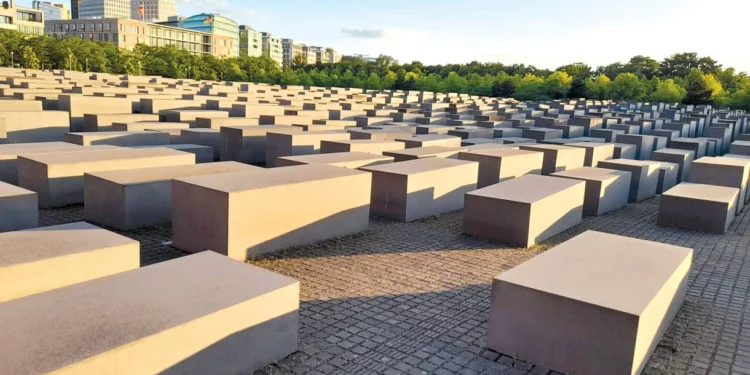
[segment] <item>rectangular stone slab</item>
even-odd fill
[[[734,220],[737,212],[737,205],[740,199],[740,189],[722,186],[688,183],[682,183],[662,194],[657,224],[661,226],[674,227],[690,230],[724,234]]]
[[[459,152],[468,150],[468,147],[455,147],[433,146],[425,146],[427,147],[410,148],[402,150],[390,151],[383,152],[384,157],[385,156],[393,157],[395,162],[399,162],[433,157],[442,158],[449,158],[456,159]]]
[[[188,144],[171,144],[169,145],[147,146],[139,146],[131,147],[136,149],[141,148],[152,148],[161,147],[188,153],[195,154],[196,164],[205,163],[214,163],[214,150],[211,146]]]
[[[678,174],[679,168],[678,164],[665,162],[661,162],[661,165],[659,169],[659,175],[657,189],[657,194],[661,194],[669,190],[678,184]]]
[[[541,152],[502,148],[497,149],[473,150],[459,153],[458,159],[478,162],[479,166],[477,188],[482,188],[515,178],[528,174],[542,174],[542,169],[544,156]]]
[[[737,203],[737,214],[739,214],[744,207],[745,199],[748,193],[748,185],[750,182],[750,160],[731,157],[705,157],[694,161],[692,164],[690,176],[688,182],[699,184],[703,184],[730,187],[739,189],[741,198]]]
[[[170,129],[189,129],[191,124],[185,123],[164,122],[152,121],[143,121],[141,122],[117,123],[113,123],[112,126],[113,131],[143,131],[155,129],[163,130]],[[148,115],[151,116],[157,116],[155,115]]]
[[[371,140],[323,140],[321,142],[320,153],[358,152],[364,152],[376,154],[381,154],[386,151],[403,150],[405,146],[404,142]]]
[[[159,132],[145,131],[112,131],[110,132],[92,132],[66,133],[64,137],[64,141],[70,143],[82,146],[103,145],[107,145],[125,147],[139,146],[166,145],[170,144],[170,138],[169,134]]]
[[[6,233],[0,234],[0,282],[3,286],[0,290],[0,302],[4,302],[131,270],[140,267],[140,247],[139,242],[83,222]],[[9,359],[0,355],[5,365]]]
[[[576,169],[555,173],[550,176],[566,178],[583,181],[586,183],[583,211],[584,215],[589,216],[598,216],[625,207],[628,203],[628,199],[632,174],[629,172],[607,169],[590,167]]]
[[[147,168],[86,173],[84,177],[84,216],[87,221],[122,230],[132,230],[171,223],[171,183],[174,178],[208,175],[251,170],[260,168],[236,162],[219,162],[213,163]]]
[[[220,130],[215,129],[196,128],[192,129],[182,129],[180,132],[180,139],[182,144],[192,144],[203,145],[212,147],[214,154],[214,160],[220,160],[221,137]]]
[[[541,152],[544,154],[544,161],[542,170],[542,174],[545,175],[566,170],[574,169],[583,167],[585,162],[586,150],[582,148],[571,147],[558,145],[534,144],[523,144],[518,148],[521,150]]]
[[[39,204],[41,208],[59,207],[72,204],[83,203],[84,199],[84,173],[88,173],[113,170],[134,169],[138,168],[195,164],[195,155],[165,148],[153,148],[149,149],[124,149],[36,154],[18,156],[19,186],[35,192],[39,195]]]
[[[132,113],[132,100],[124,98],[106,97],[75,95],[60,95],[58,99],[59,101],[59,110],[68,112],[70,117],[70,131],[75,132],[85,131],[85,125],[84,114],[111,114]]]
[[[41,142],[39,143],[25,143],[0,145],[0,182],[4,182],[16,185],[18,184],[17,158],[19,154],[29,154],[68,151],[88,151],[86,148],[76,145],[64,142]]]
[[[657,161],[673,163],[678,164],[678,171],[677,182],[679,183],[687,180],[690,174],[692,163],[695,158],[694,155],[695,155],[694,151],[677,149],[666,148],[652,152],[652,160]]]
[[[291,126],[276,125],[278,126],[248,126],[240,127],[234,126],[222,127],[220,131],[220,160],[225,161],[236,161],[250,164],[265,163],[266,159],[267,134],[271,132],[303,132],[302,128]]]
[[[369,222],[371,177],[369,173],[326,165],[313,164],[308,165],[174,179],[172,183],[172,220],[174,246],[189,252],[198,252],[210,249],[235,259],[242,260],[288,247],[308,244],[327,239],[359,232],[366,230]]]
[[[0,182],[0,233],[34,228],[39,225],[38,202],[38,197],[36,193],[4,182]]]
[[[405,149],[434,146],[451,147],[461,147],[461,138],[456,136],[435,134],[428,134],[426,135],[417,135],[409,138],[405,137],[394,139],[405,144]]]
[[[126,123],[149,122],[154,122],[159,121],[159,116],[155,114],[125,113],[119,114],[84,114],[83,118],[84,122],[82,131],[87,132],[111,131],[120,130],[113,127],[114,123]]]
[[[484,188],[466,194],[466,203],[464,209],[463,230],[465,234],[482,238],[488,238],[518,247],[530,247],[580,223],[582,219],[585,190],[585,182],[539,175],[526,175]],[[495,214],[502,211],[502,215]]]
[[[476,189],[478,170],[478,163],[469,161],[433,157],[362,168],[365,171],[372,172],[372,190],[371,209],[373,214],[401,221],[408,222],[427,217],[460,209],[464,206],[464,194]]]
[[[0,111],[0,119],[3,119],[5,126],[6,138],[6,142],[11,143],[52,142],[62,141],[65,133],[71,131],[69,114],[64,111],[47,110],[43,111]]]
[[[295,156],[283,157],[277,158],[277,167],[283,167],[299,165],[316,164],[324,164],[339,167],[353,169],[358,169],[364,167],[390,163],[395,160],[391,157],[362,152],[338,152],[336,153],[318,154]]]
[[[659,162],[647,161],[641,161],[625,159],[615,159],[598,162],[597,168],[613,169],[632,173],[629,201],[631,203],[639,202],[655,196],[658,184],[659,168]]]
[[[630,134],[625,134],[617,136],[617,143],[626,144],[633,144],[636,148],[636,160],[650,160],[654,147],[655,137],[646,135]]]
[[[324,140],[350,140],[350,134],[342,131],[322,131],[318,132],[297,132],[293,133],[283,132],[272,132],[267,134],[266,153],[266,166],[271,167],[276,166],[277,158],[285,156],[291,156],[315,154],[320,153],[321,143]]]
[[[599,161],[612,159],[614,155],[614,144],[610,143],[588,142],[576,142],[574,143],[567,143],[565,146],[583,148],[586,152],[584,162],[584,166],[591,167],[597,165]]]
[[[690,138],[678,138],[669,142],[668,147],[671,148],[682,149],[692,151],[695,153],[695,160],[706,156],[708,144],[708,141],[704,139],[703,140]]]
[[[542,367],[570,374],[634,375],[640,373],[682,304],[687,290],[687,277],[692,261],[692,249],[596,232],[588,231],[498,276],[493,280],[487,346],[491,349],[512,357],[519,358]]]
[[[63,288],[54,291],[0,304],[0,316],[4,324],[0,328],[0,335],[14,339],[0,341],[0,356],[3,360],[4,371],[11,373],[39,374],[53,372],[83,374],[109,373],[160,374],[249,374],[294,352],[298,347],[299,283],[295,280],[209,252],[205,252]]]

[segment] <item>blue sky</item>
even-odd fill
[[[186,16],[203,12],[222,13],[242,24],[247,24],[260,31],[266,31],[280,37],[291,38],[307,44],[331,47],[345,54],[388,54],[403,62],[417,60],[427,64],[468,62],[474,60],[532,64],[539,67],[553,69],[564,64],[580,61],[595,66],[628,59],[634,55],[640,54],[659,59],[677,52],[695,52],[713,57],[726,66],[732,66],[742,71],[750,71],[750,50],[744,46],[748,33],[741,17],[750,12],[750,1],[744,0],[555,0],[452,0],[386,0],[370,1],[348,0],[274,0],[258,1],[236,0],[177,0],[179,13]]]

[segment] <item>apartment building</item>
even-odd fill
[[[240,56],[248,56],[255,57],[263,55],[262,37],[261,33],[255,30],[251,27],[247,25],[240,25]]]
[[[81,19],[77,20],[56,20],[45,22],[44,33],[56,38],[77,37],[85,40],[116,43],[118,47],[131,50],[138,44],[143,44],[151,46],[175,46],[179,49],[188,51],[194,54],[211,54],[218,57],[224,57],[231,56],[234,48],[234,41],[232,37],[202,32],[180,28],[128,19]]]
[[[283,54],[283,48],[280,39],[273,37],[271,33],[265,32],[261,32],[262,40],[262,47],[263,55],[268,56],[273,60],[276,61],[279,66],[283,66],[284,59]]]
[[[234,21],[226,17],[218,14],[203,13],[186,18],[180,23],[180,27],[182,28],[201,32],[219,36],[227,37],[232,39],[232,49],[230,57],[238,57],[240,54],[240,32],[239,25]]]
[[[25,34],[40,35],[44,35],[44,16],[43,11],[35,9],[16,6],[13,0],[6,1],[7,6],[0,6],[0,29],[6,29],[18,31]]]
[[[307,58],[305,50],[307,49],[307,45],[300,43],[295,43],[293,39],[286,38],[281,40],[282,45],[283,61],[283,67],[293,67],[294,63],[295,57],[300,56],[305,59],[305,64],[309,64]]]

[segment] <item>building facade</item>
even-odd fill
[[[15,6],[14,1],[13,0],[9,0],[6,7],[0,5],[0,29],[6,29],[18,31],[25,34],[40,35],[44,35],[44,15],[42,11],[35,9]]]
[[[32,8],[43,12],[45,20],[70,20],[70,13],[66,5],[40,1],[32,1]]]
[[[218,57],[226,57],[231,56],[234,40],[230,37],[174,27],[128,19],[80,19],[67,21],[59,20],[45,22],[45,33],[55,38],[76,37],[85,40],[116,43],[119,48],[131,50],[138,44],[144,44],[150,46],[173,46],[194,54],[211,54]]]
[[[232,41],[230,57],[239,57],[240,41],[239,25],[234,21],[228,18],[218,14],[212,14],[204,13],[185,18],[180,24],[182,28],[224,37],[231,38]]]
[[[305,57],[307,65],[312,65],[316,64],[317,60],[317,55],[313,49],[314,48],[306,45],[303,48],[303,56]]]
[[[159,22],[168,21],[172,17],[177,17],[177,5],[175,0],[131,0],[131,19],[153,22]]]
[[[262,40],[262,47],[263,55],[268,56],[273,60],[279,64],[279,66],[283,66],[284,59],[283,54],[283,48],[280,39],[273,37],[271,33],[265,32],[261,32]]]
[[[258,32],[249,26],[247,25],[240,25],[240,56],[248,56],[255,57],[263,55],[262,42],[262,36],[260,32]]]
[[[309,64],[305,55],[305,51],[308,47],[304,44],[300,43],[296,43],[291,39],[286,38],[281,40],[282,45],[283,61],[283,67],[294,67],[294,63],[295,57],[300,56],[305,60],[305,64]]]
[[[78,19],[108,19],[112,18],[125,19],[131,18],[132,4],[131,0],[80,0],[77,7]]]

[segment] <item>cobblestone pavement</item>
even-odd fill
[[[646,367],[644,374],[750,374],[750,328],[744,327],[750,284],[750,260],[747,255],[750,242],[748,209],[737,219],[726,235],[716,235],[657,227],[655,223],[659,202],[658,198],[600,217],[585,219],[583,224],[532,249],[513,249],[460,235],[462,214],[457,212],[406,224],[373,217],[367,232],[310,246],[289,249],[251,262],[301,281],[301,340],[299,352],[257,373],[354,374],[557,374],[547,369],[517,361],[484,348],[490,298],[490,282],[493,277],[525,261],[547,248],[587,230],[594,230],[694,248],[694,264],[690,272],[688,298]],[[141,241],[143,266],[186,254],[169,246],[170,228],[166,226],[122,234]],[[43,226],[82,220],[83,208],[78,206],[57,210],[44,210],[41,214]]]

